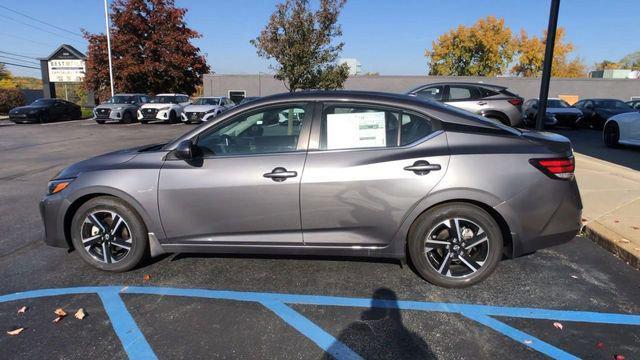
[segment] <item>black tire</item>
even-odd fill
[[[97,122],[95,123],[101,124],[105,124],[105,120],[96,120],[98,119],[94,120]]]
[[[143,124],[147,124],[148,122],[148,120],[140,120],[140,123]]]
[[[503,250],[503,236],[500,228],[492,216],[478,206],[465,203],[449,203],[434,207],[423,213],[415,220],[408,237],[408,250],[410,258],[415,269],[424,279],[435,285],[450,288],[460,288],[470,286],[480,282],[487,278],[495,269],[502,256]],[[462,232],[473,237],[460,241],[451,237],[447,225],[449,219],[458,219]],[[471,266],[466,265],[462,262],[463,258],[469,260],[478,268],[474,271]],[[428,247],[427,237],[431,235],[430,241],[435,241],[439,243]],[[441,256],[441,262],[437,270],[434,265],[437,261],[437,256]],[[465,269],[472,272],[465,275]],[[455,249],[453,240],[459,248]],[[438,231],[443,225],[445,230]],[[479,245],[472,246],[471,241]],[[486,240],[482,241],[484,233]],[[459,255],[453,255],[455,250]],[[474,224],[478,228],[473,230]],[[440,235],[433,237],[435,233]],[[455,275],[452,270],[457,271]]]
[[[39,117],[39,122],[42,123],[46,123],[50,121],[49,115],[46,113],[42,113]]]
[[[124,112],[122,119],[122,123],[126,124],[130,124],[132,121],[132,116],[130,112],[126,111],[127,112]]]
[[[606,146],[611,148],[615,148],[619,146],[619,142],[620,134],[618,125],[614,122],[609,122],[605,127],[603,131],[603,139]]]
[[[119,272],[130,270],[140,263],[148,253],[148,234],[144,223],[136,211],[120,199],[109,196],[101,196],[89,200],[78,209],[73,217],[70,231],[73,244],[82,259],[89,264],[104,271]],[[98,226],[85,221],[92,214],[105,214],[112,213],[122,218],[123,222],[115,229],[120,231],[120,236],[109,228],[104,231],[100,231]],[[104,240],[105,235],[101,236],[100,245],[94,244],[92,249],[88,250],[83,246],[83,235],[86,242],[88,238],[99,236],[93,233],[94,228],[101,233],[110,234],[112,242],[108,241],[109,237]],[[109,260],[103,261],[98,260],[95,254],[106,247],[102,247],[102,242],[109,248]],[[116,237],[119,244],[122,244],[126,235],[129,237],[128,242],[129,250],[111,244],[116,242]],[[101,225],[112,227],[115,218],[111,217],[111,224],[108,217],[99,221]],[[91,234],[86,233],[88,226],[92,230]],[[126,254],[121,254],[126,250]]]
[[[169,123],[172,124],[176,123],[177,121],[177,117],[175,112],[173,111],[171,111],[169,115]]]

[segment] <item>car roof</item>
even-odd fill
[[[139,93],[118,93],[113,96],[148,96],[147,94]]]
[[[499,85],[485,83],[475,82],[437,82],[433,83],[429,83],[416,87],[413,89],[408,92],[410,92],[418,90],[428,86],[441,85],[459,85],[478,86],[499,90],[503,90],[507,89],[507,87]]]
[[[177,93],[162,93],[160,94],[155,95],[158,96],[187,96],[189,95]]]
[[[597,101],[608,100],[623,101],[618,99],[612,98],[590,98],[586,99],[583,99],[579,101]]]

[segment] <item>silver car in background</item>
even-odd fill
[[[200,97],[184,108],[184,111],[181,116],[182,121],[186,123],[200,123],[204,121],[208,121],[214,118],[235,106],[235,105],[228,97]]]
[[[94,108],[93,112],[95,121],[100,124],[103,124],[108,121],[113,121],[126,124],[137,120],[137,112],[140,107],[150,101],[151,97],[145,94],[117,94],[105,102]]]
[[[255,100],[223,113],[218,120],[199,126],[169,143],[117,151],[71,165],[55,176],[39,206],[45,224],[45,242],[53,246],[75,248],[84,261],[107,272],[131,270],[146,256],[169,252],[189,252],[328,255],[382,257],[411,261],[415,270],[425,279],[440,286],[461,287],[477,283],[491,274],[503,255],[514,257],[573,239],[581,227],[581,200],[574,174],[574,161],[570,141],[560,135],[515,129],[444,104],[404,95],[343,91],[323,92],[319,91],[275,95]]]
[[[432,100],[443,102],[485,117],[499,121],[504,124],[509,126],[516,127],[521,126],[523,118],[522,111],[523,98],[502,86],[480,83],[473,83],[452,82],[448,83],[434,83],[421,86],[410,91],[407,93],[410,95]]]

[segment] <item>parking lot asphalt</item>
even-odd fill
[[[461,359],[611,358],[619,354],[628,359],[640,358],[640,273],[590,241],[579,237],[569,243],[516,259],[502,261],[495,274],[481,284],[465,289],[442,289],[424,282],[409,268],[392,261],[348,258],[180,254],[163,256],[122,275],[102,272],[84,264],[76,254],[42,244],[43,229],[36,205],[49,179],[64,166],[85,158],[119,148],[163,141],[181,134],[190,127],[183,125],[98,125],[89,120],[41,125],[15,125],[0,121],[0,275],[0,323],[5,331],[25,328],[18,336],[0,335],[2,358],[187,358],[316,359],[320,358]],[[55,308],[63,308],[70,315],[53,323]],[[72,316],[79,307],[89,315],[80,321]],[[27,306],[26,313],[16,313],[21,306]]]

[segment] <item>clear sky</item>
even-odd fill
[[[425,74],[427,69],[424,51],[437,36],[460,24],[470,25],[480,18],[489,15],[504,17],[507,24],[516,33],[523,27],[529,33],[540,34],[547,25],[550,0],[395,0],[348,0],[339,20],[343,27],[344,57],[355,57],[361,62],[363,71],[385,74]],[[268,62],[258,58],[248,40],[255,38],[273,11],[276,0],[177,0],[177,5],[188,9],[187,24],[204,36],[195,42],[208,57],[209,63],[217,73],[247,73],[268,72]],[[640,13],[637,0],[562,0],[558,25],[566,27],[567,39],[575,44],[577,54],[590,66],[603,59],[618,60],[628,53],[640,50]],[[30,56],[46,56],[61,43],[68,43],[83,51],[87,49],[81,38],[26,18],[0,7],[0,50]],[[78,33],[80,28],[101,33],[104,29],[103,0],[0,0],[0,5],[27,14],[32,17]],[[39,76],[39,70],[9,67],[15,74]],[[0,58],[10,63],[12,59]],[[59,34],[55,35],[40,29]]]

